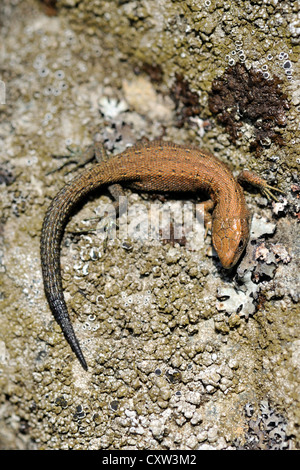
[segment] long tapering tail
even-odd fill
[[[60,255],[60,245],[64,229],[72,209],[83,196],[101,183],[94,185],[89,178],[89,172],[86,171],[87,178],[77,177],[64,187],[56,196],[51,203],[44,219],[41,236],[41,262],[45,293],[51,310],[57,322],[60,326],[68,343],[80,362],[83,368],[87,371],[87,365],[72,325],[64,298],[61,278]]]

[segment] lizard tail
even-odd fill
[[[71,322],[68,313],[66,305],[64,299],[54,299],[53,296],[49,302],[51,306],[54,315],[63,332],[65,337],[69,344],[72,350],[75,354],[78,359],[84,370],[88,370],[87,364],[76,336]]]
[[[72,325],[64,298],[61,275],[60,256],[60,245],[64,229],[69,217],[70,213],[74,206],[82,197],[87,192],[91,189],[89,184],[85,180],[81,185],[77,185],[76,181],[72,181],[61,190],[53,200],[48,210],[44,219],[41,235],[41,262],[45,293],[51,310],[55,319],[60,326],[68,343],[80,362],[83,368],[87,371],[87,365]]]
[[[77,204],[87,194],[103,185],[108,184],[113,182],[114,173],[111,172],[111,164],[102,163],[97,165],[92,168],[87,170],[64,186],[52,201],[45,216],[41,234],[41,261],[45,293],[51,310],[57,322],[61,327],[66,339],[79,360],[83,368],[87,371],[87,365],[72,326],[64,298],[61,275],[60,256],[60,246],[65,226],[72,211]],[[130,179],[131,174],[128,175],[120,168],[112,162],[112,166],[115,171],[115,181]]]

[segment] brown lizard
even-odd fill
[[[60,244],[65,226],[72,210],[80,200],[94,189],[121,183],[131,188],[147,191],[166,192],[204,192],[210,197],[205,211],[213,209],[211,218],[212,232],[212,243],[224,268],[228,269],[235,265],[240,258],[248,242],[250,227],[250,215],[240,183],[246,181],[258,187],[268,196],[274,197],[270,190],[278,190],[268,185],[264,179],[248,171],[243,171],[236,180],[228,167],[209,152],[190,146],[185,146],[163,141],[154,141],[143,144],[137,144],[114,157],[85,170],[62,188],[53,200],[46,214],[42,228],[41,243],[41,260],[45,291],[50,307],[68,342],[85,370],[87,370],[87,365],[72,326],[63,294],[60,263]]]

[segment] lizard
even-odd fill
[[[177,144],[157,139],[156,141],[136,144],[110,159],[102,158],[103,161],[83,171],[63,187],[53,199],[46,213],[43,223],[41,235],[41,262],[45,293],[51,310],[62,330],[68,343],[83,367],[87,371],[87,364],[72,325],[63,293],[60,262],[60,245],[66,224],[74,207],[93,190],[100,187],[106,187],[118,189],[116,185],[122,184],[132,189],[160,192],[205,192],[209,198],[205,205],[205,214],[208,215],[212,211],[209,222],[212,229],[212,243],[223,267],[229,269],[236,265],[243,253],[249,240],[251,217],[241,184],[247,182],[259,188],[268,198],[276,198],[271,191],[282,191],[271,186],[262,177],[244,169],[236,179],[227,165],[209,152],[193,146]],[[105,154],[105,148],[101,145],[100,156]]]

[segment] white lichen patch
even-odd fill
[[[252,272],[254,268],[253,259],[257,260],[259,259],[269,264],[276,259],[270,259],[269,254],[269,250],[261,243],[255,251],[255,255],[253,257],[253,247],[252,242],[256,242],[261,237],[274,233],[276,227],[275,223],[268,222],[267,219],[258,217],[254,215],[251,226],[251,232],[250,239],[245,258],[238,267],[238,281],[237,285],[225,284],[217,289],[217,295],[218,301],[216,305],[217,310],[221,312],[226,312],[230,314],[236,313],[247,318],[255,313],[256,309],[256,300],[259,290],[259,284],[252,282]],[[271,268],[265,267],[264,271],[269,273],[272,278],[276,270],[274,265]],[[253,260],[249,264],[249,257]]]
[[[162,98],[161,95],[157,94],[151,82],[143,77],[138,77],[131,81],[123,80],[123,89],[125,98],[131,108],[142,115],[146,115],[153,120],[159,120],[166,123],[170,122],[173,116],[172,109],[174,105],[172,101],[168,97]]]

